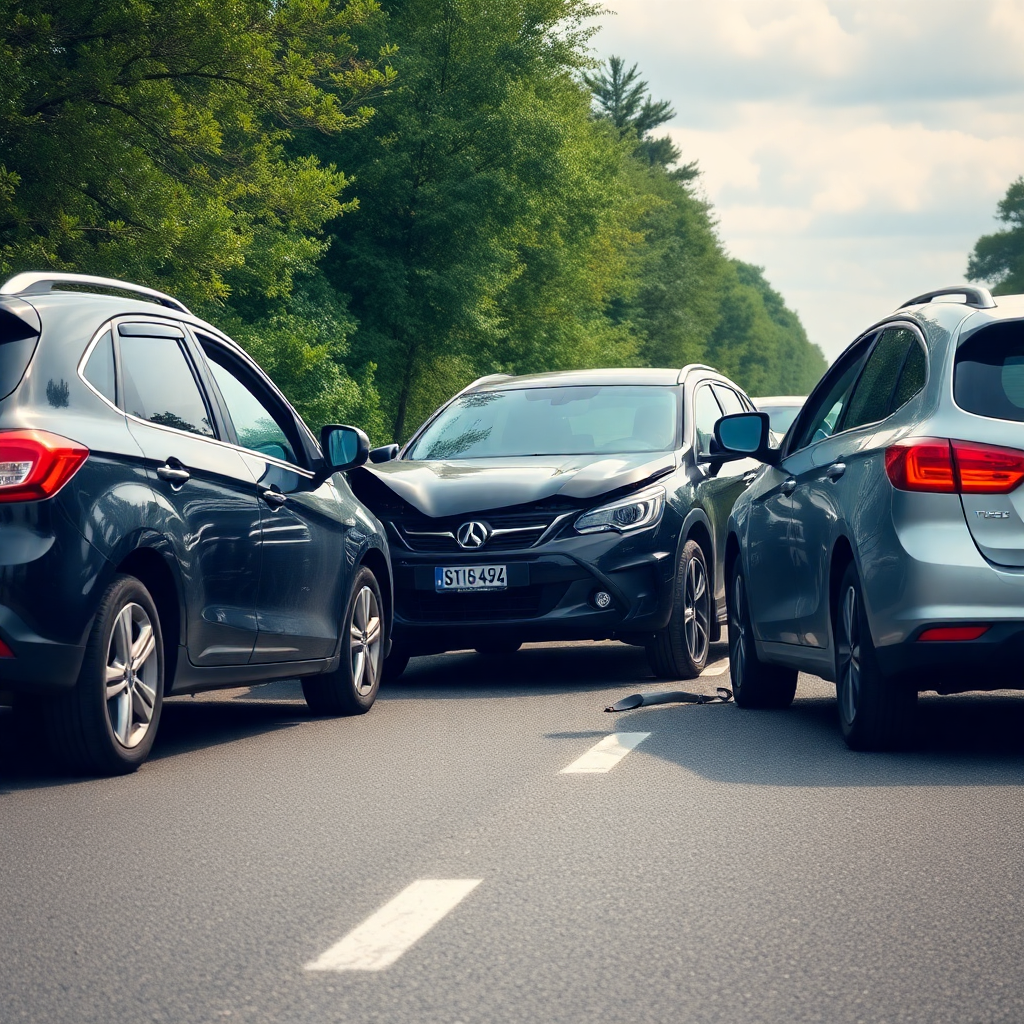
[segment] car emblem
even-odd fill
[[[485,544],[491,533],[490,527],[485,523],[477,521],[471,521],[460,525],[456,535],[456,539],[460,547],[467,549],[480,548]]]

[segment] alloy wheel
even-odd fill
[[[155,631],[147,611],[138,603],[130,602],[123,607],[116,617],[108,646],[105,676],[105,701],[109,725],[118,744],[126,750],[138,747],[149,731],[156,705],[159,668]]]
[[[689,656],[695,665],[701,665],[706,657],[709,640],[710,607],[709,592],[705,567],[699,559],[695,557],[689,560],[686,571],[683,606],[684,614],[684,634]]]
[[[365,696],[372,692],[377,682],[380,672],[382,630],[380,612],[376,596],[370,586],[363,586],[355,597],[350,628],[351,663],[353,684],[359,696]]]
[[[848,586],[843,596],[841,614],[841,632],[837,646],[838,650],[840,690],[840,709],[845,721],[852,724],[856,716],[860,693],[861,676],[858,603],[857,590],[852,586]]]

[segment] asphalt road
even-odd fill
[[[361,719],[311,720],[293,682],[169,701],[152,759],[134,777],[78,782],[49,774],[7,712],[0,712],[0,1020],[51,1022],[207,1021],[424,1024],[624,1022],[1017,1024],[1024,1019],[1024,926],[1020,890],[1024,874],[1024,696],[1009,693],[921,699],[926,739],[916,751],[890,755],[850,753],[837,735],[832,687],[805,676],[789,712],[745,712],[728,705],[658,707],[605,715],[603,705],[638,689],[657,689],[640,650],[607,644],[534,647],[498,661],[466,653],[416,660]],[[305,969],[417,880],[463,880],[464,897],[382,971]],[[650,733],[606,773],[562,772],[611,733]],[[725,675],[701,680],[703,690],[729,681]]]

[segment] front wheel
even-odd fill
[[[366,713],[373,705],[379,688],[383,658],[384,624],[382,612],[383,604],[378,583],[372,571],[363,565],[356,573],[344,617],[341,656],[337,669],[319,676],[309,677],[302,681],[303,693],[308,706],[315,714],[332,715],[354,715]]]
[[[754,640],[745,582],[739,557],[730,566],[727,595],[730,675],[734,699],[739,707],[754,709],[779,709],[788,707],[794,699],[798,674],[796,670],[763,662],[758,657]]]
[[[674,583],[672,612],[667,626],[656,633],[646,646],[649,665],[656,677],[669,679],[691,679],[700,675],[707,663],[712,606],[712,596],[705,556],[699,544],[693,540],[686,540],[677,569]]]
[[[847,745],[854,750],[887,750],[901,747],[908,741],[913,728],[917,699],[917,691],[884,674],[880,668],[871,635],[855,566],[851,563],[846,569],[841,582],[834,630],[836,655],[837,700],[841,732]]]
[[[115,775],[133,772],[145,761],[153,745],[161,713],[164,688],[164,652],[161,626],[156,606],[146,587],[135,577],[121,575],[114,578],[101,599],[88,640],[80,673],[74,690],[39,706],[43,714],[52,752],[71,769],[90,774]]]

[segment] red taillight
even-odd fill
[[[921,438],[888,447],[885,454],[886,472],[893,485],[900,490],[949,493],[1004,494],[1014,490],[1024,481],[1024,451],[996,446],[957,440]]]
[[[900,490],[954,493],[957,489],[957,485],[949,441],[942,439],[923,438],[889,447],[885,453],[885,466],[887,475],[894,486]]]
[[[14,658],[14,653],[4,641],[0,640],[0,658]]]
[[[89,455],[88,448],[72,440],[41,430],[0,430],[0,502],[35,500],[51,497],[69,480]]]
[[[977,639],[987,632],[990,627],[986,625],[972,625],[968,626],[935,627],[927,629],[918,637],[918,641],[968,641]]]

